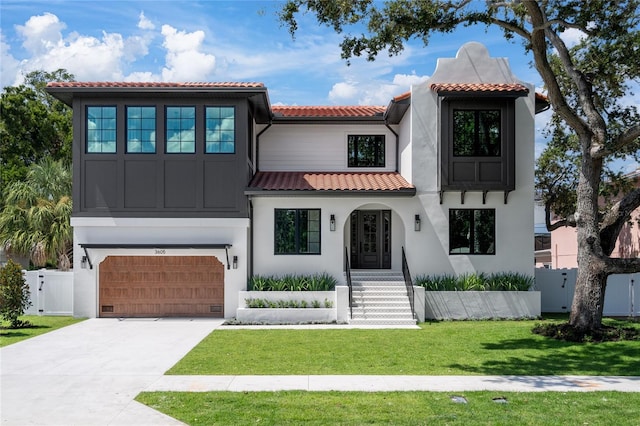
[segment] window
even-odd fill
[[[116,153],[116,106],[89,106],[87,109],[87,123],[86,132],[87,142],[86,149],[88,153]]]
[[[234,107],[207,107],[205,111],[206,117],[206,128],[205,153],[235,153],[235,111]]]
[[[166,153],[195,153],[195,107],[166,107]]]
[[[500,110],[453,110],[453,156],[491,156],[496,157],[501,155],[501,130],[500,126],[501,118]]]
[[[156,153],[156,107],[127,106],[127,153]]]
[[[320,254],[320,209],[275,209],[275,254]]]
[[[483,254],[490,255],[495,254],[495,209],[451,209],[449,212],[449,254]]]
[[[348,135],[348,167],[385,167],[385,135]]]

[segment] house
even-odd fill
[[[551,231],[550,257],[552,269],[577,268],[577,253],[578,249],[577,236],[577,231],[575,227],[561,227]],[[612,253],[610,257],[627,258],[636,258],[640,256],[640,209],[636,209],[631,215],[630,221],[623,225]],[[635,183],[636,187],[640,187],[640,169],[627,174],[624,177]]]
[[[511,271],[533,276],[534,114],[545,105],[532,86],[514,77],[505,58],[492,58],[483,44],[467,43],[451,58],[440,59],[430,79],[382,106],[271,106],[266,87],[260,83],[50,83],[47,91],[74,108],[73,172],[74,284],[74,313],[78,316],[198,316],[233,317],[238,306],[238,291],[245,290],[249,275],[327,272],[342,281],[346,254],[354,270],[401,271],[403,250],[412,275]]]

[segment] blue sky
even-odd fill
[[[259,81],[268,87],[271,104],[279,105],[387,105],[392,97],[405,92],[433,73],[438,57],[454,57],[459,47],[470,40],[485,43],[492,56],[508,58],[515,75],[541,89],[541,79],[531,65],[531,55],[526,55],[519,41],[506,42],[500,30],[481,27],[460,28],[451,34],[433,36],[427,48],[418,40],[411,41],[401,55],[392,57],[382,53],[374,63],[356,57],[349,66],[340,57],[340,37],[327,27],[319,26],[311,15],[302,16],[295,40],[281,24],[276,17],[281,1],[208,1],[144,0],[116,1],[54,0],[40,1],[2,0],[0,4],[1,36],[0,78],[2,87],[21,83],[23,75],[31,71],[65,68],[81,81]],[[544,146],[541,132],[550,114],[537,115],[536,153]],[[573,37],[568,31],[563,37]]]

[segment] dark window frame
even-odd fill
[[[221,155],[230,154],[236,154],[237,127],[236,108],[234,105],[205,105],[204,110],[204,150],[205,154]],[[209,151],[208,149],[209,143],[217,143],[221,146],[228,141],[223,141],[222,138],[218,141],[211,141],[208,139],[209,135],[209,120],[214,120],[217,118],[209,118],[207,115],[208,110],[216,108],[220,109],[224,108],[233,109],[233,131],[219,129],[215,132],[220,132],[221,137],[224,132],[231,132],[233,136],[232,140],[233,150],[231,151]],[[218,120],[223,120],[223,118],[219,116]],[[213,131],[216,129],[210,129]]]
[[[276,208],[274,211],[274,255],[321,255],[321,238],[322,234],[321,217],[321,209],[317,208]],[[317,231],[310,231],[317,234],[317,251],[303,251],[303,231],[301,228],[301,212],[308,212],[317,212]],[[293,250],[288,250],[282,251],[279,242],[279,234],[286,231],[279,228],[279,212],[294,212],[295,216],[293,226],[293,242],[289,241],[285,244],[294,246]]]
[[[386,138],[384,134],[349,134],[347,137],[347,166],[350,168],[382,168],[386,167]],[[359,149],[359,145],[363,144],[368,142],[363,138],[379,138],[379,140],[371,141],[376,145],[374,149],[372,162],[362,163],[358,157],[362,149]]]
[[[440,107],[441,133],[441,190],[446,191],[453,190],[474,191],[510,191],[515,189],[516,150],[515,115],[515,98],[505,97],[483,97],[479,95],[474,97],[468,96],[453,96],[444,98]],[[500,136],[501,142],[498,156],[476,155],[454,155],[454,113],[458,110],[481,111],[500,111]]]
[[[453,119],[453,124],[451,141],[454,157],[501,157],[502,151],[502,146],[504,142],[502,131],[502,113],[501,109],[495,108],[464,108],[458,107],[452,109]],[[459,138],[461,135],[455,131],[459,128],[456,125],[456,117],[460,113],[473,113],[473,126],[470,144],[472,153],[459,153],[462,149],[462,143]],[[497,146],[483,143],[481,130],[482,118],[483,113],[494,113],[498,113],[497,121],[498,129],[498,141]]]
[[[197,105],[181,105],[169,104],[164,106],[164,132],[165,130],[164,139],[164,150],[165,154],[174,155],[186,154],[187,155],[197,153],[198,138],[197,131]],[[168,113],[170,108],[179,108],[181,111],[181,116],[177,119],[183,121],[182,114],[182,110],[189,108],[193,109],[193,151],[182,151],[182,137],[179,142],[180,146],[180,151],[169,151],[168,148],[170,131],[168,126],[170,118]],[[181,124],[180,128],[181,134],[184,130]]]
[[[85,106],[85,142],[84,146],[86,154],[117,154],[118,136],[118,106],[113,104],[93,104]],[[92,108],[101,108],[101,115],[100,120],[102,124],[102,113],[105,108],[113,109],[115,113],[113,119],[116,126],[112,129],[100,127],[95,129],[89,129],[89,123],[90,117],[89,110]],[[99,142],[100,146],[100,151],[92,151],[89,149],[90,143],[90,132],[91,130],[103,132],[108,131],[113,132],[114,137],[113,141],[114,145],[113,151],[103,151],[103,148],[107,142],[106,142],[101,138]]]
[[[158,128],[157,123],[158,118],[157,109],[157,105],[125,105],[125,152],[128,154],[141,154],[145,155],[150,154],[157,154],[157,138],[158,134],[157,129]],[[153,131],[154,129],[153,151],[146,151],[142,150],[143,143],[142,139],[140,142],[141,146],[141,151],[136,151],[130,150],[130,132],[131,130],[129,125],[130,121],[129,112],[131,108],[153,108],[154,112],[154,119],[153,117],[154,126]],[[141,127],[135,130],[141,132],[145,130],[151,130],[149,129],[143,128],[142,123],[143,118],[140,118],[141,123]]]
[[[496,255],[496,209],[451,208],[449,211],[449,255]],[[490,250],[481,251],[477,251],[476,246],[485,243],[477,241],[476,212],[483,212],[491,214],[492,226],[489,238],[489,244]],[[467,237],[469,252],[455,251],[464,246],[452,247],[457,239],[456,231],[460,232],[460,229],[455,229],[454,224],[456,221],[454,215],[458,212],[466,212],[469,216],[468,233]]]

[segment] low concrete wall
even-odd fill
[[[244,322],[257,322],[277,324],[278,323],[293,323],[320,322],[327,323],[336,321],[336,308],[238,308],[236,311],[236,320]]]
[[[533,318],[541,315],[541,297],[539,291],[528,291],[524,292],[506,291],[502,292],[486,291],[477,292],[473,291],[425,291],[425,319],[452,320],[502,318]]]
[[[339,320],[338,312],[343,310],[337,309],[338,293],[343,294],[337,291],[239,291],[239,307],[236,311],[236,320],[244,322],[287,323],[322,322],[333,322]],[[310,306],[315,301],[319,301],[322,308],[247,308],[246,299],[260,299],[272,301],[288,300],[299,301],[305,300]],[[324,308],[325,300],[331,302],[333,308]],[[347,295],[347,309],[348,307],[348,293]]]

